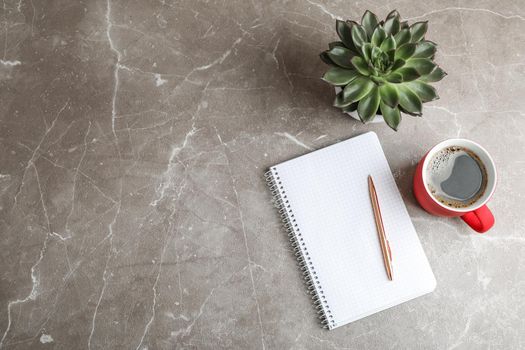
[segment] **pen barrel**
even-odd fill
[[[391,265],[392,257],[391,253],[390,246],[386,237],[380,208],[377,195],[376,188],[370,175],[368,179],[369,185],[369,189],[373,212],[374,214],[374,219],[376,226],[384,263],[388,279],[391,280],[393,279],[392,267]]]

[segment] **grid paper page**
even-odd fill
[[[322,291],[330,311],[329,328],[334,328],[396,305],[432,291],[437,283],[396,185],[376,134],[369,132],[362,135],[291,160],[272,167],[279,175],[286,196],[290,204],[304,243],[300,247],[311,259],[311,266],[316,277],[317,289]],[[370,200],[367,178],[370,173],[374,179],[387,237],[390,243],[393,259],[393,282],[387,279]]]

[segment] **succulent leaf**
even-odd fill
[[[411,43],[407,43],[403,45],[399,47],[398,47],[395,53],[395,58],[398,59],[402,59],[406,61],[408,59],[413,55],[416,49],[416,44]]]
[[[398,48],[404,44],[410,42],[411,35],[409,30],[410,29],[406,28],[401,30],[393,36],[396,42]]]
[[[352,26],[351,30],[352,38],[354,45],[358,48],[359,48],[368,41],[367,35],[364,28],[357,24]]]
[[[439,97],[436,92],[435,88],[428,84],[418,80],[414,81],[405,83],[410,89],[416,93],[422,102],[427,102],[435,100],[439,98]]]
[[[395,50],[396,49],[392,50],[386,52],[389,59],[390,63],[395,62]]]
[[[403,77],[400,73],[394,72],[392,72],[385,77],[385,80],[392,83],[399,83],[403,82]]]
[[[359,48],[356,47],[351,34],[351,28],[355,25],[359,25],[357,22],[349,20],[347,20],[346,23],[347,25],[350,29],[350,35],[351,43],[348,43],[352,45],[347,47],[357,54],[359,53]]]
[[[366,77],[359,76],[355,79],[343,89],[343,99],[345,104],[348,105],[352,103],[360,100],[370,92],[375,85],[371,80]]]
[[[391,68],[393,72],[394,71],[404,66],[405,64],[405,60],[401,59],[398,59],[397,58]]]
[[[381,58],[382,55],[385,54],[379,47],[375,46],[373,46],[372,49],[372,54],[371,59],[373,64],[377,62],[374,62]],[[388,59],[388,56],[385,58]]]
[[[384,40],[385,40],[386,36],[385,30],[382,27],[378,26],[374,31],[371,38],[371,42],[374,46],[379,47]]]
[[[392,128],[393,130],[397,131],[398,126],[401,120],[401,116],[398,108],[396,107],[393,108],[389,106],[382,100],[380,102],[380,109],[383,117],[388,126]]]
[[[424,58],[412,58],[407,61],[406,62],[405,67],[412,67],[416,69],[420,76],[428,74],[433,71],[436,66],[436,65],[432,60]]]
[[[387,19],[384,24],[384,28],[387,35],[394,35],[398,33],[400,29],[400,26],[399,15],[391,17],[387,17]]]
[[[402,81],[405,82],[411,81],[416,79],[420,77],[420,75],[415,68],[411,67],[403,67],[399,69],[394,72],[397,73],[401,75],[402,77]]]
[[[357,53],[357,52],[353,43],[351,32],[351,27],[345,22],[340,20],[336,20],[336,31],[339,37],[346,47],[355,53]]]
[[[411,42],[417,42],[423,39],[427,31],[428,27],[428,23],[429,22],[426,21],[422,22],[417,22],[410,26],[411,40]]]
[[[371,74],[371,72],[366,62],[362,57],[356,56],[352,58],[351,62],[353,66],[357,71],[363,75],[367,76]]]
[[[356,111],[358,106],[358,102],[355,102],[347,106],[342,108],[343,111],[346,112],[351,112]]]
[[[439,67],[436,67],[432,72],[427,75],[422,76],[420,79],[421,81],[426,82],[435,82],[439,81],[444,78],[447,74]]]
[[[437,49],[437,45],[434,43],[430,41],[422,41],[417,44],[416,49],[412,57],[417,58],[427,58],[432,59],[434,56]]]
[[[339,67],[332,67],[325,73],[322,79],[327,82],[335,86],[343,86],[349,83],[359,75],[355,70],[344,69]]]
[[[407,112],[416,115],[421,115],[422,107],[422,103],[417,94],[404,84],[399,84],[397,88],[399,93],[399,105]]]
[[[399,102],[399,96],[396,85],[388,83],[385,83],[380,86],[379,87],[379,91],[382,102],[383,101],[388,105],[393,108],[394,107],[396,107]]]
[[[329,50],[330,50],[335,47],[337,46],[341,47],[345,47],[344,43],[340,41],[334,41],[336,42],[332,42],[328,44],[329,48]]]
[[[369,78],[375,83],[378,85],[380,85],[386,82],[384,78],[382,77],[371,75]]]
[[[380,99],[378,86],[375,84],[371,91],[364,97],[360,100],[358,106],[357,111],[360,118],[363,122],[367,122],[373,119],[375,116],[379,107]]]
[[[337,94],[333,104],[334,107],[343,108],[344,108],[350,105],[350,103],[345,104],[344,98],[343,95],[343,91],[342,91]]]
[[[386,52],[397,49],[396,48],[396,43],[394,38],[390,33],[383,41],[380,46],[380,49],[384,52]]]
[[[330,50],[327,52],[328,56],[331,60],[333,62],[337,65],[341,67],[348,68],[352,68],[351,62],[350,61],[353,56],[354,56],[352,52],[348,49],[344,47],[336,46],[335,46]]]
[[[361,23],[364,28],[368,38],[372,37],[374,31],[378,24],[378,20],[376,15],[368,10],[364,13],[364,14],[362,18]]]
[[[328,51],[325,51],[320,53],[320,57],[323,62],[330,65],[335,65],[335,64],[330,58],[328,55]]]
[[[372,51],[373,47],[372,44],[368,43],[366,43],[361,47],[362,55],[365,61],[369,62],[372,58]]]
[[[392,10],[387,16],[386,18],[387,20],[395,17],[399,19],[400,17],[400,15],[397,10]]]

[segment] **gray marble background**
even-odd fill
[[[304,349],[525,349],[525,156],[525,56],[525,4],[522,0],[478,1],[326,1],[67,1],[3,0],[0,19],[0,346],[9,349],[174,349]],[[377,131],[439,284],[434,293],[330,332],[320,329],[262,176],[266,167],[369,130]],[[442,99],[425,105],[423,118],[405,117],[397,134],[383,125],[362,125],[332,108],[333,90],[319,79],[326,67],[317,56],[335,37],[335,18],[359,18],[367,8],[383,17],[395,7],[409,21],[430,20],[428,38],[440,44],[437,61],[450,74],[437,85]],[[415,204],[410,185],[415,164],[429,147],[442,139],[460,136],[480,142],[493,154],[499,170],[499,186],[490,205],[498,219],[495,228],[485,235],[474,234],[460,220],[430,217]]]

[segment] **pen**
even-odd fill
[[[393,280],[392,255],[389,243],[387,239],[383,224],[379,203],[374,183],[371,174],[368,177],[368,183],[370,195],[374,216],[374,218],[377,230],[382,253],[385,267],[388,279],[391,281]]]

